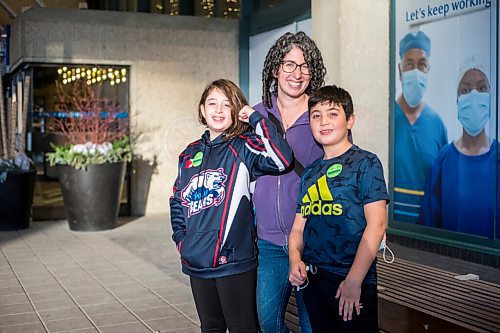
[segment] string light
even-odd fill
[[[215,0],[201,0],[200,4],[203,12],[205,13],[204,17],[214,17],[214,14]]]
[[[95,67],[90,68],[82,67],[74,67],[63,66],[56,70],[63,84],[68,84],[77,80],[81,79],[89,85],[100,83],[106,81],[112,86],[122,83],[127,82],[127,68],[117,68],[109,67],[105,68]]]

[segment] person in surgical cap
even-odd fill
[[[461,137],[443,148],[437,158],[431,173],[422,206],[422,224],[485,237],[492,237],[495,205],[499,206],[495,194],[499,184],[495,179],[495,175],[498,171],[497,141],[488,137],[485,130],[491,116],[489,71],[487,63],[475,57],[466,60],[459,70],[457,86],[457,117],[463,128]]]
[[[411,223],[417,223],[419,219],[420,209],[427,178],[440,149],[447,144],[447,132],[441,117],[428,105],[422,100],[426,89],[430,67],[429,59],[431,52],[431,42],[428,36],[422,31],[408,32],[401,40],[399,46],[400,63],[398,65],[399,77],[402,87],[402,94],[396,98],[394,110],[395,114],[395,152],[394,205],[394,220]]]

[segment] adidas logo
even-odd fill
[[[305,217],[311,215],[335,215],[337,216],[342,215],[343,211],[341,204],[333,202],[333,197],[328,187],[326,175],[323,175],[316,183],[309,187],[307,193],[303,196],[302,200],[301,211],[301,215]]]

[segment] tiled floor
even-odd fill
[[[66,221],[42,222],[32,222],[29,229],[17,232],[0,232],[0,333],[57,332],[73,332],[77,333],[98,332],[106,333],[165,332],[199,332],[198,321],[187,277],[181,273],[178,255],[174,245],[170,238],[171,232],[166,214],[121,221],[122,225],[112,230],[97,232],[73,232],[69,230]],[[397,257],[462,274],[475,273],[482,279],[500,284],[499,270],[459,260],[390,244]]]
[[[71,232],[65,221],[31,223],[30,228],[22,232],[0,232],[0,332],[76,332],[80,333],[95,332],[199,332],[198,321],[187,278],[181,274],[175,247],[171,244],[170,235],[165,217],[137,219],[111,231],[97,232]],[[159,258],[166,258],[161,265],[156,264]],[[156,261],[147,260],[157,254]],[[144,253],[141,249],[152,252]]]

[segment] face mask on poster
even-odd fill
[[[402,73],[402,85],[403,95],[405,99],[409,106],[413,108],[418,106],[423,97],[427,84],[428,77],[426,73],[424,73],[417,69],[416,69],[405,72]]]
[[[458,119],[467,133],[473,137],[478,135],[484,128],[490,117],[490,94],[487,92],[479,92],[473,89],[470,93],[459,96],[457,104],[458,112]]]

